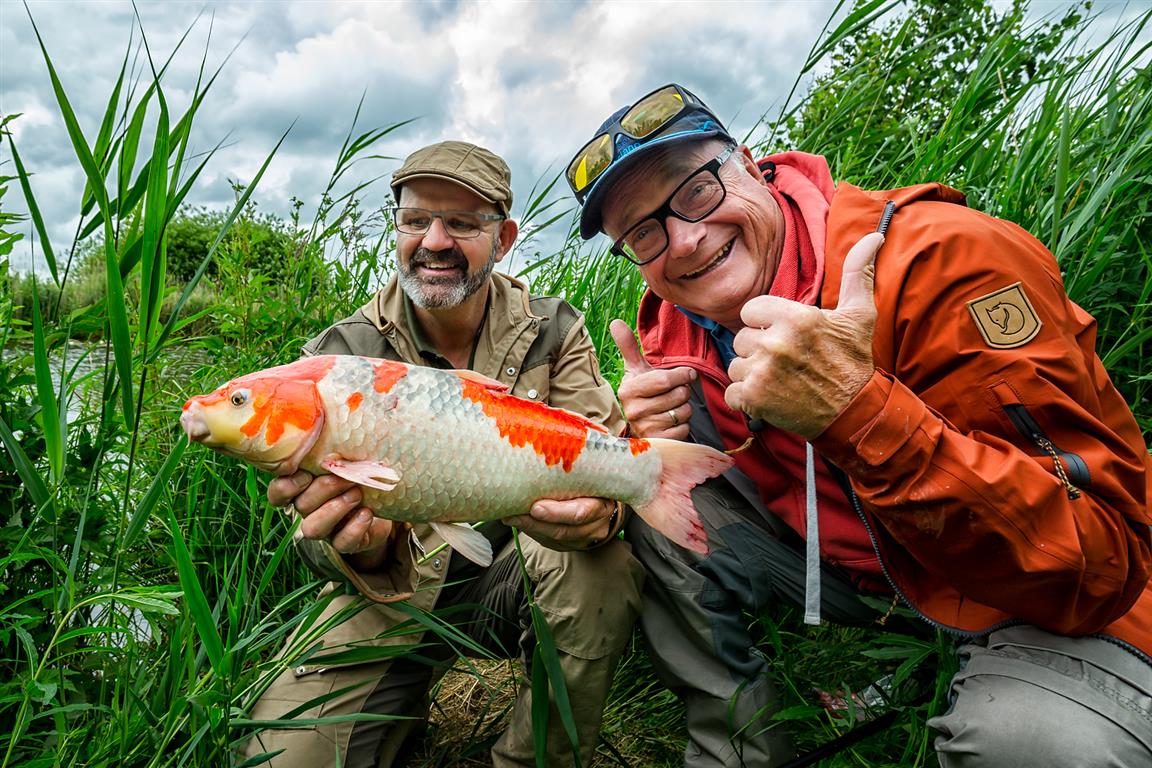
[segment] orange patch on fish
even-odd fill
[[[561,464],[565,472],[569,472],[584,448],[590,428],[606,433],[603,427],[577,415],[539,403],[508,396],[500,392],[494,392],[471,380],[462,380],[463,397],[480,405],[484,413],[495,422],[502,437],[515,447],[530,446],[550,466]]]
[[[632,455],[635,456],[639,455],[650,449],[651,444],[648,440],[641,438],[629,438],[629,445]]]
[[[332,357],[319,357],[312,359],[306,358],[292,365],[291,379],[280,378],[279,367],[240,378],[217,391],[224,396],[238,389],[250,389],[254,414],[239,430],[247,436],[255,436],[265,424],[265,444],[271,446],[279,441],[288,425],[307,431],[312,428],[321,413],[316,384],[328,374],[335,362]]]
[[[350,412],[355,412],[359,407],[363,401],[364,397],[360,392],[354,392],[347,398],[346,402]]]
[[[377,392],[384,393],[390,391],[393,386],[401,379],[407,375],[408,369],[404,364],[389,361],[385,361],[375,367],[375,375],[374,388]]]
[[[270,447],[279,441],[288,425],[294,426],[304,431],[311,429],[320,414],[316,393],[315,383],[307,380],[269,382],[262,390],[252,387],[254,415],[240,428],[245,435],[252,436],[259,432],[261,426],[265,426],[264,443]]]

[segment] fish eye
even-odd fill
[[[230,398],[231,403],[236,407],[240,407],[247,403],[249,398],[249,394],[248,390],[238,390],[233,392]]]

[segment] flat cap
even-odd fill
[[[504,160],[487,149],[463,141],[444,141],[420,149],[411,154],[400,168],[392,174],[391,185],[394,195],[398,201],[400,187],[406,182],[420,178],[438,178],[453,182],[470,190],[483,199],[498,206],[505,216],[509,216],[512,203],[511,172]]]

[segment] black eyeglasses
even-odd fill
[[[392,209],[395,229],[403,234],[419,236],[427,233],[435,219],[440,218],[448,235],[455,239],[469,239],[477,237],[483,230],[486,223],[505,220],[505,216],[499,214],[479,213],[468,211],[435,211],[411,207],[396,207]]]
[[[700,221],[716,210],[726,197],[726,190],[719,176],[719,170],[737,149],[734,145],[729,145],[722,153],[703,165],[680,184],[660,207],[642,219],[617,239],[610,249],[613,254],[620,256],[639,266],[652,262],[664,252],[669,244],[665,221],[670,216],[688,222]]]

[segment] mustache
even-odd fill
[[[414,252],[410,260],[410,267],[424,266],[430,262],[441,264],[447,264],[453,267],[468,269],[468,263],[466,257],[458,247],[440,251],[434,251],[421,247]]]

